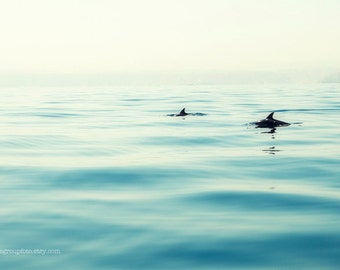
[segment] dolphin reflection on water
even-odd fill
[[[271,146],[273,147],[269,147],[268,149],[263,149],[262,151],[272,155],[278,154],[276,153],[283,151],[279,149],[278,150],[275,146]]]

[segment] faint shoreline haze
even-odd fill
[[[60,73],[40,74],[36,73],[26,74],[22,73],[0,74],[0,87],[7,87],[34,86],[99,86],[122,85],[137,85],[182,84],[250,84],[258,83],[258,84],[281,83],[336,83],[340,82],[340,73],[332,73],[333,75],[326,71],[181,71],[171,71],[167,72],[163,71],[143,71],[139,72],[121,72],[85,73],[66,73],[64,74]]]
[[[340,83],[340,72],[333,74],[325,77],[322,81],[324,83]]]

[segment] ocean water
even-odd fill
[[[73,87],[2,87],[0,103],[0,263],[1,269],[149,269],[340,269],[340,84],[274,85],[220,85]],[[276,118],[294,124],[274,130],[258,129],[248,123],[264,118],[273,110]],[[184,106],[188,112],[200,114],[183,117],[169,117],[168,114],[178,113]]]

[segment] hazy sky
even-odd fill
[[[340,68],[340,0],[334,0],[20,0],[0,0],[0,73],[23,72],[57,72],[68,73],[165,70],[268,70],[326,68]]]

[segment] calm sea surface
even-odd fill
[[[121,87],[82,87],[0,88],[0,269],[115,269],[119,270],[142,269],[339,269],[340,261],[340,84],[301,85],[216,85]],[[274,130],[259,129],[247,124],[264,118],[273,110],[276,118],[294,124]],[[177,113],[184,107],[189,112],[206,114],[196,116],[170,117],[166,114]]]

